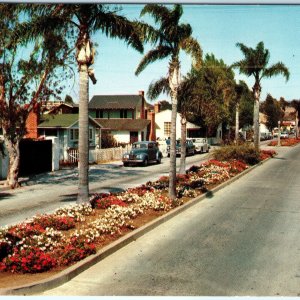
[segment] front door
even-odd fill
[[[131,131],[130,134],[130,142],[131,144],[138,141],[138,132],[134,131]]]

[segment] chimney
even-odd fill
[[[153,112],[149,112],[149,118],[151,122],[150,124],[150,128],[149,141],[156,141],[156,137],[155,122],[155,113]]]
[[[156,103],[154,105],[154,111],[155,113],[159,113],[160,111],[161,106],[160,102]]]
[[[38,128],[37,128],[39,121],[40,108],[39,104],[35,103],[33,107],[31,111],[30,111],[26,120],[26,127],[27,133],[25,136],[25,138],[31,138],[35,139],[38,138]]]
[[[145,119],[145,114],[146,116],[145,111],[145,104],[144,91],[140,91],[138,92],[140,97],[141,95],[142,97],[141,110],[140,119]]]

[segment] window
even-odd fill
[[[79,137],[79,129],[70,129],[70,140],[73,141],[78,141]]]
[[[91,128],[89,128],[89,139],[90,141],[93,140],[93,129]]]
[[[73,141],[78,141],[79,139],[79,129],[70,129],[70,140]],[[93,140],[93,129],[91,128],[89,128],[89,139],[90,141]]]
[[[164,135],[169,137],[171,134],[171,122],[164,122]]]

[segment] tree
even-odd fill
[[[253,126],[254,124],[254,145],[257,150],[259,149],[259,105],[261,90],[261,80],[264,78],[270,78],[279,74],[282,74],[288,81],[289,77],[289,72],[286,66],[281,62],[276,63],[268,67],[270,56],[269,50],[264,48],[264,42],[259,42],[255,49],[248,47],[241,43],[235,44],[240,48],[245,58],[233,64],[233,68],[238,68],[240,73],[244,74],[249,77],[253,76],[255,81],[252,90],[255,98],[254,107]]]
[[[171,110],[172,108],[172,107],[171,103],[166,100],[162,100],[161,102],[160,100],[160,111],[167,110],[167,109]]]
[[[187,78],[191,83],[191,87],[193,87],[191,107],[193,108],[194,122],[200,126],[207,128],[207,132],[209,136],[213,135],[220,123],[229,123],[230,113],[229,109],[235,94],[234,86],[235,88],[234,74],[230,68],[223,61],[218,59],[212,54],[206,54],[202,68],[197,71],[192,69],[187,76]]]
[[[262,111],[267,117],[267,121],[266,125],[270,131],[275,127],[279,126],[278,125],[278,121],[280,121],[283,117],[284,113],[279,102],[269,94],[268,94],[266,98],[265,102],[262,103]]]
[[[153,4],[149,4],[144,6],[143,10],[141,12],[141,16],[148,14],[153,17],[156,23],[159,27],[155,29],[155,28],[149,25],[143,27],[146,40],[151,42],[155,47],[151,50],[143,57],[136,70],[136,75],[140,74],[149,64],[155,61],[170,58],[168,72],[168,82],[170,90],[172,106],[171,127],[170,163],[169,182],[169,196],[172,200],[176,199],[176,124],[177,106],[178,88],[180,84],[180,63],[179,56],[181,49],[193,57],[195,66],[199,68],[201,63],[202,51],[197,41],[192,36],[192,29],[190,25],[180,23],[180,19],[183,13],[183,9],[181,5],[174,5],[171,9],[163,5]]]
[[[68,50],[68,46],[61,37],[48,32],[36,39],[32,45],[26,44],[23,39],[23,35],[19,33],[20,28],[25,35],[24,29],[20,20],[20,15],[24,6],[4,4],[0,4],[0,113],[0,124],[2,128],[6,148],[8,153],[9,159],[8,171],[6,183],[9,187],[14,188],[19,186],[18,180],[20,155],[19,146],[20,141],[26,133],[26,122],[28,115],[31,110],[36,110],[38,101],[44,97],[48,97],[52,95],[59,96],[63,87],[60,83],[64,82],[64,76],[67,76],[67,71],[58,77],[58,70],[64,69]],[[28,48],[33,50],[28,55],[24,54]],[[23,14],[21,18],[28,18],[27,14]]]
[[[243,81],[239,81],[239,83],[235,85],[235,96],[234,100],[235,108],[235,141],[237,145],[238,143],[239,139],[239,135],[240,121],[239,123],[240,115],[240,106],[243,95],[245,95],[249,90],[247,84]]]
[[[299,136],[299,128],[300,112],[300,100],[292,100],[291,105],[295,108],[296,112],[295,125],[295,133],[297,139]]]
[[[89,77],[95,85],[96,81],[94,70],[90,67],[94,64],[95,50],[91,37],[91,35],[99,31],[103,33],[110,38],[118,38],[123,40],[129,45],[142,53],[143,47],[137,27],[137,22],[131,21],[120,14],[121,7],[102,4],[59,4],[55,5],[51,4],[45,5],[32,5],[32,13],[36,14],[35,21],[35,25],[31,27],[31,36],[39,35],[49,31],[64,31],[67,29],[69,34],[76,38],[75,47],[76,52],[75,55],[78,67],[80,84],[79,93],[79,169],[78,192],[77,203],[88,202],[89,198],[88,165],[89,146],[88,133],[88,123]]]
[[[66,95],[64,101],[66,104],[74,104],[73,99],[70,95]]]

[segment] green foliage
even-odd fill
[[[103,131],[101,135],[101,147],[102,149],[107,148],[111,148],[116,147],[118,143],[117,142],[113,136],[113,135],[110,134],[104,131]]]
[[[186,109],[193,113],[190,120],[194,119],[197,124],[203,127],[207,127],[209,136],[213,134],[217,127],[222,122],[229,122],[230,114],[230,105],[235,96],[235,84],[233,71],[226,65],[222,59],[218,59],[212,54],[207,54],[204,59],[202,68],[199,70],[192,69],[190,73],[186,77],[182,88],[179,92],[179,102],[183,100],[188,103]]]
[[[246,143],[244,143],[240,145],[231,145],[223,146],[219,148],[214,150],[212,153],[212,155],[214,159],[222,161],[239,160],[251,165],[257,164],[260,160],[260,156],[259,151],[255,149],[255,147],[250,144]]]
[[[66,104],[74,104],[73,99],[70,95],[66,95],[64,101]]]
[[[278,121],[279,121],[283,118],[284,114],[284,113],[279,102],[269,94],[268,94],[265,101],[261,105],[261,110],[267,117],[267,124],[266,124],[269,130],[271,130],[275,127],[278,127]]]

